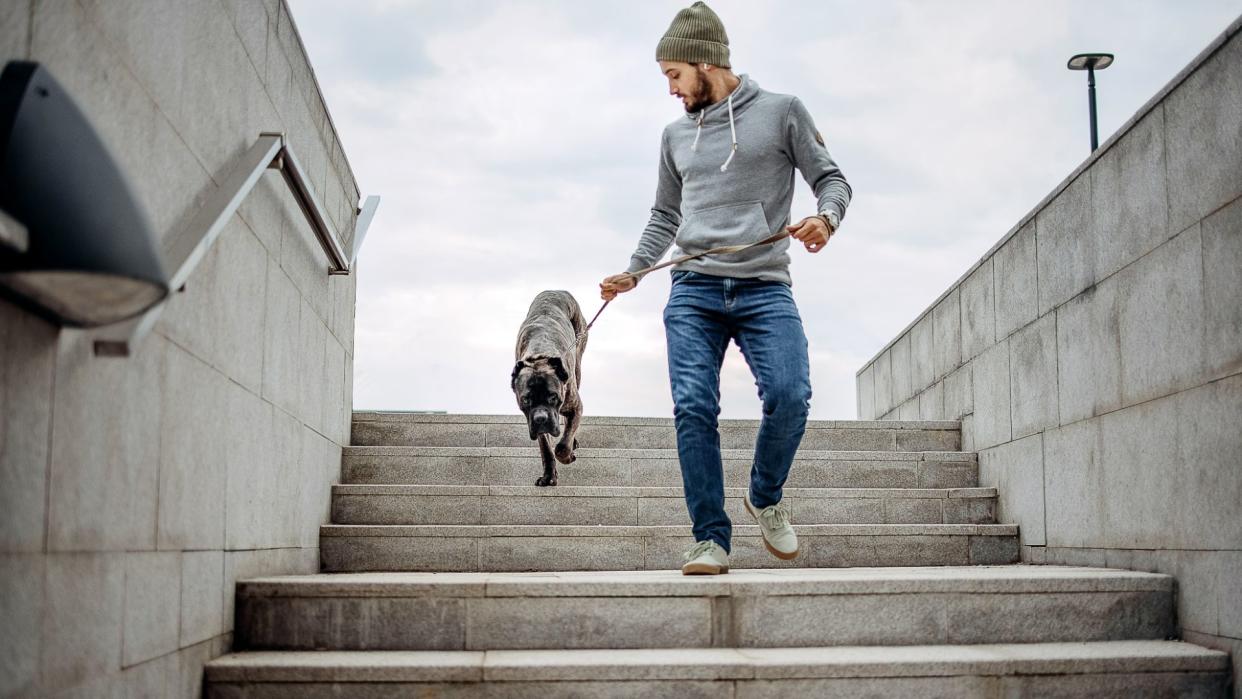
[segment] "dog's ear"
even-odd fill
[[[518,360],[515,364],[511,374],[511,388],[516,390],[516,382],[518,375],[523,368],[527,366],[524,360]]]
[[[561,358],[555,356],[548,359],[550,365],[554,370],[559,380],[566,383],[569,379],[569,376],[563,365]]]

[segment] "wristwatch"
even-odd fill
[[[830,234],[835,232],[835,231],[839,226],[839,219],[836,213],[831,210],[827,210],[816,215],[817,217],[824,221],[828,228]]]

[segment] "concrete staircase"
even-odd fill
[[[735,524],[731,574],[712,578],[680,576],[680,553],[691,544],[670,419],[593,418],[582,427],[578,462],[560,468],[560,486],[535,488],[540,463],[520,417],[357,413],[332,506],[332,523],[321,528],[322,574],[250,580],[238,583],[234,644],[238,651],[207,665],[207,696],[704,696],[1225,696],[1229,686],[1227,655],[1175,641],[1174,580],[1168,576],[1115,570],[1018,565],[1017,527],[996,523],[996,489],[977,487],[977,456],[961,452],[958,422],[817,422],[810,424],[786,491],[803,550],[798,559],[784,563],[767,554],[741,505],[756,421],[722,421],[728,505]]]

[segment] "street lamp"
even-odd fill
[[[1097,116],[1095,90],[1095,69],[1103,70],[1111,65],[1114,58],[1113,54],[1105,53],[1086,53],[1073,56],[1068,62],[1067,67],[1071,70],[1086,70],[1088,74],[1088,84],[1090,119],[1090,127],[1091,149],[1093,153],[1098,147]]]

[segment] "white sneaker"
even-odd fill
[[[759,525],[765,546],[770,553],[782,560],[793,560],[799,553],[797,538],[792,525],[789,505],[783,500],[774,505],[757,510],[752,504],[747,490],[745,497],[745,507]]]
[[[686,562],[681,568],[683,575],[712,575],[728,573],[728,555],[722,547],[714,541],[706,540],[697,543],[682,556]]]

